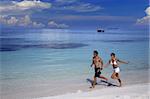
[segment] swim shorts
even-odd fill
[[[100,77],[101,71],[101,69],[99,68],[95,68],[95,77]]]

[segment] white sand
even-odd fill
[[[91,91],[87,92],[83,92],[80,90],[79,90],[75,93],[68,93],[64,95],[55,96],[47,97],[42,97],[37,99],[150,99],[150,83],[146,83],[144,84],[131,85],[120,87],[109,87],[101,89],[91,89]]]
[[[67,84],[65,84],[66,82],[66,80],[57,82],[57,81],[47,83],[41,82],[43,83],[34,82],[31,85],[27,83],[29,85],[24,87],[20,86],[15,88],[14,87],[12,88],[9,86],[4,86],[3,85],[2,90],[0,93],[0,99],[31,99],[35,98],[42,99],[150,99],[146,96],[150,96],[150,78],[149,80],[150,74],[150,69],[148,70],[129,71],[121,72],[121,76],[123,84],[123,87],[120,88],[111,86],[108,87],[105,83],[100,82],[100,79],[98,79],[99,86],[98,84],[95,89],[89,89],[90,84],[91,83],[86,81],[87,78],[91,79],[90,76],[83,76],[82,79],[74,79],[76,78],[70,79],[68,79],[72,81]],[[115,80],[109,79],[108,83],[109,82],[113,84],[117,84],[119,83]],[[112,73],[108,73],[105,77],[109,77],[111,74]],[[149,87],[149,91],[148,89]]]

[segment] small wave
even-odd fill
[[[136,42],[140,42],[148,40],[146,39],[134,39],[132,40],[96,40],[94,41],[107,42],[113,42],[116,43],[114,42],[119,43],[123,43]]]

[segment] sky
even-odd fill
[[[149,22],[150,16],[150,12],[149,1],[147,0],[0,0],[0,23],[1,27],[10,28],[19,28],[17,29],[26,28],[47,28],[54,29],[58,28],[62,29],[95,29],[99,28],[110,29],[114,28],[127,29],[140,29],[142,30],[147,29]]]

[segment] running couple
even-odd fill
[[[110,64],[111,64],[114,70],[114,71],[111,76],[112,79],[117,79],[119,83],[119,87],[123,86],[122,85],[121,80],[119,74],[120,71],[119,64],[120,63],[128,64],[128,62],[125,62],[120,60],[116,58],[115,53],[111,53],[111,58],[108,63],[104,66],[103,64],[103,60],[98,56],[98,51],[95,50],[93,53],[93,58],[91,66],[91,68],[94,64],[95,71],[94,80],[92,84],[93,89],[97,83],[96,80],[97,77],[103,79],[107,81],[108,79],[105,77],[101,75],[101,71],[103,68],[104,67],[109,65]]]

